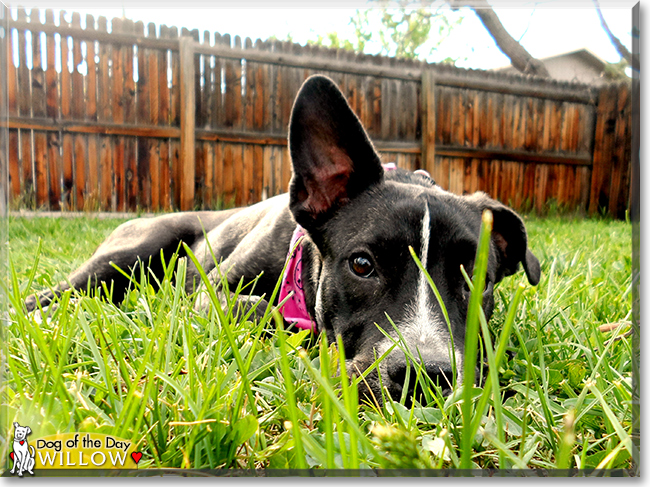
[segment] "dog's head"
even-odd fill
[[[427,374],[448,390],[453,382],[452,363],[455,359],[459,379],[462,373],[465,328],[469,291],[460,270],[461,265],[472,275],[482,213],[486,208],[492,211],[494,219],[483,307],[488,319],[493,309],[493,286],[505,276],[515,273],[521,262],[531,284],[537,284],[540,277],[539,262],[527,248],[527,234],[521,218],[512,210],[482,193],[466,196],[457,196],[441,189],[425,176],[398,169],[386,172],[363,127],[334,83],[324,76],[313,76],[305,82],[295,101],[290,126],[289,141],[293,172],[290,188],[290,209],[295,219],[308,233],[320,253],[321,267],[316,279],[315,317],[320,329],[326,331],[330,341],[339,334],[342,338],[349,370],[362,372],[394,344],[378,327],[395,339],[399,335],[388,318],[395,324],[414,357],[422,361]],[[404,352],[396,347],[380,365],[381,381],[395,399],[401,395],[408,367]],[[451,335],[438,300],[410,254],[409,246],[413,248],[435,283],[445,305],[451,324]],[[368,392],[381,398],[379,376],[376,372],[367,376]]]
[[[17,441],[21,441],[26,440],[27,436],[32,432],[30,427],[26,426],[24,427],[19,425],[19,423],[15,422],[13,423],[14,427],[14,440]]]

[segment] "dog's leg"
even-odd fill
[[[19,460],[18,469],[18,476],[23,476],[23,474],[25,458],[26,455],[21,455]]]
[[[249,286],[237,299],[237,303],[241,305],[243,314],[255,306],[255,317],[262,318],[269,304],[268,302],[280,276],[288,250],[291,233],[295,224],[291,222],[288,211],[284,208],[262,219],[256,228],[248,233],[227,252],[223,251],[224,244],[232,230],[226,225],[217,229],[210,236],[210,244],[215,255],[226,255],[217,267],[212,261],[207,271],[209,284],[217,293],[224,308],[226,301],[222,288],[222,276],[226,276],[229,290],[233,292],[242,278],[244,284]],[[210,298],[203,282],[198,286],[199,295],[194,308],[206,310],[210,305]],[[198,248],[195,254],[210,255],[210,252],[203,248]],[[188,268],[188,274],[197,270]],[[251,283],[257,279],[254,287]],[[284,224],[277,223],[286,220]]]
[[[99,287],[105,282],[109,290],[113,288],[112,301],[117,303],[122,300],[131,280],[115,269],[114,264],[129,275],[136,271],[143,264],[150,273],[158,278],[162,277],[163,269],[161,250],[165,261],[169,259],[175,251],[179,250],[179,255],[184,255],[183,247],[179,244],[183,241],[190,245],[203,235],[203,230],[209,231],[230,214],[226,212],[217,213],[203,212],[196,213],[180,213],[151,218],[132,220],[121,225],[103,242],[90,259],[68,277],[66,281],[60,283],[52,289],[27,298],[25,305],[28,311],[33,311],[39,302],[42,307],[49,305],[54,298],[69,289],[84,290],[88,287],[92,289]]]
[[[30,452],[28,446],[27,455],[27,462],[26,471],[31,474],[29,475],[34,475],[33,468],[34,470],[35,462],[35,456],[33,456]],[[33,446],[32,449],[33,451]]]
[[[221,306],[226,311],[228,304],[222,284],[223,274],[225,271],[227,278],[228,288],[232,302],[232,298],[236,301],[235,305],[240,307],[240,316],[243,316],[255,307],[252,318],[260,320],[263,317],[269,304],[266,298],[270,298],[270,295],[258,296],[258,285],[254,290],[252,289],[248,292],[255,292],[256,294],[241,294],[235,297],[233,291],[237,286],[239,282],[234,276],[241,277],[241,266],[237,264],[238,255],[236,251],[219,265],[214,267],[207,275],[211,287],[214,289]],[[198,294],[194,309],[207,311],[212,305],[210,296],[203,282],[198,288]],[[252,279],[245,279],[245,281],[251,281]],[[254,279],[255,276],[250,276]]]

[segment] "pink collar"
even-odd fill
[[[308,329],[315,333],[318,331],[317,325],[310,315],[307,309],[302,279],[302,256],[303,252],[302,239],[306,234],[303,228],[297,224],[292,236],[286,261],[286,265],[281,284],[279,296],[279,302],[290,296],[281,308],[281,313],[287,323],[293,323],[297,328],[304,329]],[[398,167],[393,163],[382,164],[385,171],[395,170]]]

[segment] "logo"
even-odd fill
[[[135,450],[135,445],[131,442],[111,435],[96,433],[61,433],[33,439],[29,445],[26,437],[32,433],[31,428],[14,423],[14,434],[13,451],[9,454],[14,463],[11,473],[23,476],[24,471],[34,475],[34,469],[42,470],[55,469],[137,469],[143,453]]]
[[[13,449],[10,453],[10,457],[13,462],[13,467],[10,472],[13,476],[17,473],[18,477],[22,477],[25,471],[34,476],[35,456],[35,450],[33,446],[28,444],[27,436],[31,434],[31,428],[28,426],[20,426],[18,422],[14,422],[14,434]]]

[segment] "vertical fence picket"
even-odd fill
[[[23,129],[19,130],[20,158],[20,168],[21,186],[20,193],[24,204],[29,208],[33,209],[35,204],[34,192],[35,190],[33,169],[32,146],[32,130],[27,130]],[[18,104],[19,115],[23,117],[31,117],[31,90],[30,73],[27,64],[27,45],[26,41],[27,31],[23,29],[18,29],[18,57],[17,82]],[[17,21],[27,21],[27,16],[24,8],[17,9]]]
[[[124,106],[125,102],[124,92],[125,86],[125,76],[124,67],[125,47],[122,45],[115,45],[112,49],[112,67],[110,80],[111,88],[112,121],[117,124],[122,124],[125,120]],[[115,137],[113,153],[114,202],[113,206],[116,210],[121,212],[126,211],[125,196],[125,136],[119,135]],[[112,32],[123,33],[122,20],[118,18],[113,18],[111,22],[112,28]]]
[[[159,78],[160,70],[159,65],[162,59],[162,54],[160,50],[145,50],[145,57],[147,65],[146,73],[149,89],[149,97],[147,101],[149,112],[149,117],[147,122],[154,126],[161,126],[160,90],[167,87],[161,87]],[[149,185],[149,202],[148,207],[153,211],[157,211],[161,208],[160,199],[160,189],[161,185],[160,178],[161,169],[160,164],[161,140],[151,138],[149,141],[149,159],[150,163],[147,181]],[[147,27],[147,38],[154,39],[157,37],[155,24],[149,23]]]
[[[19,130],[13,129],[8,131],[8,154],[9,188],[8,201],[10,208],[20,204],[21,192],[21,183],[19,159]],[[6,77],[7,95],[7,112],[10,118],[18,116],[18,102],[17,71],[15,63],[19,60],[14,59],[15,44],[14,46],[14,35],[15,29],[10,28],[7,33],[6,54],[6,59],[7,73]],[[11,12],[6,9],[7,15]]]
[[[195,132],[195,101],[196,93],[194,89],[194,54],[191,37],[183,36],[180,41],[180,94],[183,101],[181,108],[181,139],[180,144],[181,158],[180,163],[181,167],[180,176],[180,209],[185,211],[195,208],[195,180],[196,168],[195,159],[196,155]]]
[[[100,140],[98,134],[89,134],[87,138],[88,150],[87,166],[88,170],[87,176],[88,188],[86,198],[87,207],[92,210],[98,210],[101,206],[101,197],[99,187],[99,170]],[[92,40],[85,40],[86,51],[85,62],[87,72],[85,79],[85,86],[84,91],[85,97],[85,120],[92,122],[96,122],[98,118],[97,111],[97,71],[95,42]],[[95,18],[91,15],[86,15],[86,31],[90,33],[95,32]]]
[[[114,185],[113,162],[114,144],[116,140],[115,136],[101,135],[99,142],[99,165],[98,169],[99,185],[99,209],[106,211],[114,210],[113,203],[113,191]],[[97,52],[99,59],[97,66],[98,107],[97,114],[97,122],[104,123],[112,121],[111,101],[110,62],[113,55],[110,43],[101,41]],[[97,22],[97,28],[100,33],[107,33],[107,18],[100,16]]]
[[[136,112],[135,117],[137,125],[151,125],[151,107],[150,92],[156,78],[151,79],[150,75],[151,51],[138,45],[137,54]],[[137,158],[135,175],[137,179],[137,185],[132,186],[137,189],[137,208],[151,208],[152,202],[151,157],[154,150],[155,139],[148,137],[137,137],[135,141]],[[144,23],[140,21],[134,25],[136,35],[141,38],[145,37]]]
[[[124,120],[126,124],[132,125],[135,123],[137,110],[134,65],[134,46],[130,43],[124,45],[123,52],[123,70],[124,76],[123,81],[124,85],[123,98]],[[139,200],[138,187],[139,183],[137,150],[135,137],[127,136],[125,139],[125,167],[126,207],[127,211],[137,211],[139,204]],[[132,20],[126,19],[121,26],[125,34],[133,34],[136,26]]]
[[[46,114],[46,96],[45,73],[43,69],[43,63],[47,61],[42,59],[41,50],[42,44],[40,11],[34,7],[30,13],[30,23],[34,25],[31,31],[32,37],[32,54],[31,85],[32,94],[31,105],[32,114],[34,118],[44,118]],[[37,209],[46,207],[48,203],[48,165],[47,132],[34,130],[33,134],[35,197],[35,205]]]

